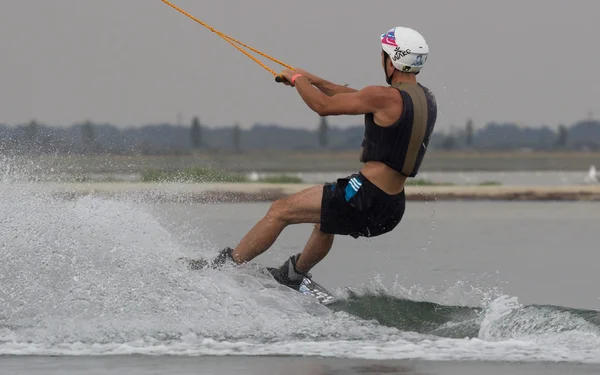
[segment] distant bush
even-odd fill
[[[480,183],[479,182],[478,186],[500,186],[501,184],[500,182],[496,181],[484,181]]]
[[[443,182],[434,182],[429,180],[421,179],[410,179],[406,181],[406,185],[413,186],[452,186],[455,184]]]
[[[292,176],[285,175],[281,175],[279,176],[274,176],[266,177],[260,180],[261,182],[266,183],[280,184],[291,183],[303,183],[303,181],[301,178]]]

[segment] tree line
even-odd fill
[[[331,127],[326,117],[321,117],[313,127],[304,129],[282,127],[275,124],[255,124],[251,129],[243,129],[237,124],[219,127],[206,126],[196,116],[189,125],[156,124],[138,127],[122,128],[109,124],[99,124],[88,121],[66,127],[45,125],[34,121],[14,126],[0,125],[0,154],[183,154],[195,152],[213,152],[217,151],[238,152],[257,150],[355,150],[361,146],[364,126],[360,125],[345,128]],[[556,130],[547,126],[527,127],[512,123],[488,123],[477,129],[472,120],[468,120],[463,127],[452,127],[452,131],[435,130],[429,145],[431,149],[451,150],[468,150],[489,151],[526,149],[537,150],[600,150],[600,122],[593,119],[587,119],[568,126],[560,125]]]

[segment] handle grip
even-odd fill
[[[275,77],[275,81],[279,83],[287,81],[283,76],[278,75]]]

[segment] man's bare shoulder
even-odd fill
[[[402,97],[399,95],[397,90],[389,86],[370,85],[372,86],[367,86],[360,90],[359,93],[365,99],[372,103],[377,103],[381,106],[385,106],[388,104],[394,103],[394,104],[402,102]]]

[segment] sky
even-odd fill
[[[594,114],[600,118],[600,52],[596,40],[600,34],[600,0],[422,0],[418,1],[350,0],[171,0],[174,4],[218,30],[295,67],[300,67],[329,80],[356,88],[387,84],[380,63],[380,35],[397,25],[415,28],[428,40],[430,55],[418,79],[435,94],[439,108],[437,128],[462,127],[469,117],[477,128],[491,121],[512,122],[528,126],[570,124]],[[204,126],[229,126],[235,123],[246,129],[257,123],[306,128],[316,127],[320,118],[306,106],[294,89],[275,83],[271,74],[210,31],[158,0],[0,0],[0,123],[13,124],[34,120],[50,125],[65,126],[87,120],[124,127],[161,123],[188,123],[197,115]],[[362,123],[361,116],[338,116],[328,119],[332,125],[343,127]],[[283,67],[262,58],[272,68],[279,72]]]

